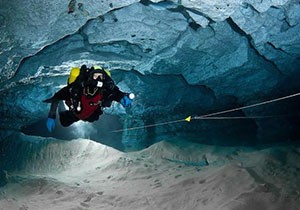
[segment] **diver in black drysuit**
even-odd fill
[[[81,72],[85,72],[77,77],[80,77],[74,82],[56,92],[53,97],[44,101],[45,102],[51,103],[47,121],[47,127],[50,133],[54,129],[55,125],[56,114],[57,108],[59,105],[60,101],[64,101],[69,108],[69,110],[59,111],[59,116],[61,125],[66,127],[80,120],[91,122],[98,120],[100,115],[103,113],[102,108],[111,106],[112,101],[116,101],[120,103],[125,107],[127,107],[131,104],[132,100],[127,96],[130,94],[120,91],[119,89],[114,83],[110,76],[102,69],[96,69],[92,68],[88,70],[84,64],[81,68]]]

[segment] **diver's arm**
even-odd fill
[[[55,126],[56,112],[59,102],[59,100],[55,99],[54,96],[50,99],[47,100],[51,100],[51,105],[46,125],[49,132],[52,132],[54,130]]]
[[[120,90],[118,86],[114,85],[112,89],[111,88],[112,97],[111,99],[118,102],[125,108],[130,106],[132,102],[135,97],[136,96],[132,93],[127,93]]]
[[[59,101],[64,100],[65,100],[70,97],[70,87],[67,86],[63,88],[56,93],[55,94],[51,99],[51,106],[49,111],[48,118],[50,118],[55,119],[56,117],[56,113],[59,102]]]
[[[116,86],[114,82],[110,76],[109,77],[105,71],[106,76],[104,81],[103,88],[106,90],[103,92],[107,92],[104,94],[108,96],[104,97],[107,98],[110,102],[108,106],[110,106],[110,105],[112,101],[116,101],[120,103],[125,107],[129,106],[131,103],[133,98],[129,98],[129,93],[122,92],[119,88],[120,87]]]
[[[58,105],[60,100],[64,100],[68,98],[70,94],[69,87],[67,86],[63,88],[56,93],[55,94],[52,98],[46,100],[43,102],[51,103],[51,107],[50,108],[46,125],[48,129],[49,132],[51,132],[54,130],[55,126],[56,113]]]
[[[114,102],[115,101],[120,102],[122,98],[126,95],[127,95],[127,93],[120,91],[120,90],[117,86],[113,86],[115,87],[111,90],[112,92]]]
[[[51,103],[51,106],[49,111],[48,118],[50,118],[55,119],[56,117],[56,112],[59,102],[59,100],[53,99]]]
[[[109,77],[105,79],[103,83],[103,88],[107,90],[108,91],[113,91],[114,88],[116,88],[116,86],[113,80]]]
[[[113,90],[113,95],[112,100],[119,102],[119,103],[125,108],[130,106],[134,97],[134,94],[131,94],[120,91],[118,87],[116,85],[115,88]]]
[[[118,85],[117,87],[111,77],[107,76],[106,76],[103,84],[103,88],[108,92],[112,100],[119,102],[120,102],[120,100],[127,94],[119,90]]]

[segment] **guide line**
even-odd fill
[[[160,126],[168,124],[178,123],[184,121],[189,122],[193,120],[214,120],[243,119],[256,119],[271,118],[283,116],[287,116],[288,115],[272,116],[245,116],[225,117],[216,117],[216,115],[218,115],[237,111],[250,108],[268,104],[284,100],[295,97],[300,95],[300,91],[299,93],[293,94],[286,96],[266,101],[236,108],[222,111],[203,115],[199,116],[188,116],[187,118],[178,120],[162,122],[163,123],[158,123],[147,125],[134,127],[116,130],[112,131],[113,132],[118,132],[135,130],[148,128],[151,127]]]

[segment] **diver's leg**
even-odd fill
[[[62,111],[64,112],[59,112],[60,120],[61,125],[65,127],[67,127],[74,123],[75,121],[76,123],[79,119],[74,115],[72,111]]]

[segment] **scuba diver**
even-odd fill
[[[51,103],[51,105],[47,121],[47,127],[50,133],[55,128],[56,111],[59,105],[60,101],[65,101],[65,103],[69,109],[63,111],[59,111],[60,122],[62,126],[66,127],[80,120],[89,122],[93,122],[99,119],[99,115],[103,114],[102,108],[106,107],[110,107],[113,101],[116,101],[120,103],[125,107],[129,107],[135,94],[131,93],[131,94],[120,91],[118,87],[114,83],[110,76],[110,72],[99,66],[94,66],[89,69],[84,65],[79,69],[78,67],[74,67],[71,71],[68,81],[68,85],[64,87],[54,94],[54,96],[43,101],[47,103]]]

